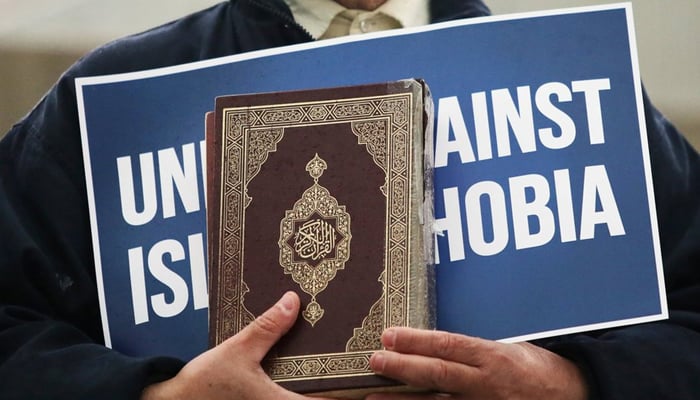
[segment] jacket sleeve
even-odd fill
[[[122,399],[137,399],[146,385],[175,375],[183,365],[182,361],[166,358],[129,358],[103,346],[89,228],[79,132],[77,128],[77,113],[72,79],[65,75],[39,105],[0,142],[0,383],[0,399],[92,399],[99,398]]]
[[[103,343],[96,284],[74,82],[76,76],[96,75],[157,67],[163,64],[190,61],[197,58],[205,26],[211,26],[227,9],[219,6],[218,12],[190,18],[103,46],[80,61],[65,73],[39,104],[3,138],[0,144],[0,383],[0,399],[93,399],[98,398],[137,399],[145,385],[174,376],[185,363],[171,358],[131,358],[106,348]],[[182,38],[191,40],[184,45]]]
[[[669,312],[668,320],[606,331],[555,339],[543,345],[573,360],[580,366],[587,378],[591,391],[591,400],[640,400],[689,399],[700,398],[700,285],[700,160],[697,153],[665,118],[650,103],[645,93],[645,110],[664,269]]]

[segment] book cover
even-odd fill
[[[423,84],[413,79],[379,84],[299,91],[217,97],[214,135],[207,135],[208,173],[208,230],[211,261],[209,265],[210,299],[210,346],[215,346],[243,328],[287,290],[297,291],[302,299],[300,320],[267,357],[266,370],[273,380],[297,392],[337,391],[396,385],[374,374],[369,367],[370,354],[382,348],[379,336],[388,326],[409,326],[426,329],[434,328],[432,254],[424,249],[424,229],[433,227],[424,210],[425,122],[432,121]]]
[[[125,353],[171,355],[189,359],[207,348],[208,294],[206,284],[205,170],[202,120],[216,96],[354,85],[419,77],[429,84],[436,110],[434,122],[437,328],[497,340],[522,340],[658,320],[667,317],[666,303],[631,5],[623,4],[473,19],[267,50],[156,70],[76,80],[95,253],[96,270],[106,344]]]

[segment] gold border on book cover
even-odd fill
[[[266,367],[273,380],[282,381],[360,376],[374,374],[369,367],[369,357],[372,352],[381,348],[380,337],[382,331],[389,326],[409,326],[409,310],[411,269],[410,260],[412,252],[421,250],[411,248],[411,236],[417,228],[412,220],[411,188],[416,185],[413,170],[413,93],[404,93],[356,98],[253,107],[229,108],[223,111],[223,132],[221,214],[223,220],[219,237],[219,258],[223,275],[220,284],[228,283],[218,299],[219,320],[226,321],[216,333],[218,343],[238,332],[253,319],[252,313],[246,309],[244,298],[249,289],[243,279],[243,257],[245,222],[245,211],[252,201],[247,192],[248,185],[284,136],[286,128],[349,122],[358,144],[364,146],[376,164],[385,174],[385,181],[380,189],[386,199],[386,228],[384,242],[384,270],[377,279],[383,284],[383,292],[368,312],[362,323],[348,340],[345,353],[284,357],[270,360]],[[335,217],[341,222],[329,223],[340,238],[333,239],[338,253],[349,252],[350,232],[350,216],[339,211],[342,207],[335,202],[333,208],[337,207]],[[286,252],[297,228],[293,227],[292,218],[281,221],[280,247],[282,253]],[[281,265],[288,274],[295,268],[291,262],[285,261]],[[326,275],[331,279],[344,262],[338,261],[338,265]],[[297,220],[316,215],[323,221],[327,216],[319,212]],[[338,246],[343,240],[347,240],[347,250]],[[291,255],[285,254],[282,258],[289,259]],[[348,228],[338,229],[346,223]],[[314,290],[304,291],[313,295]]]

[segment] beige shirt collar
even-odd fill
[[[310,33],[312,37],[317,38],[321,36],[328,28],[332,19],[345,8],[334,1],[326,0],[285,0],[291,10],[296,21]],[[429,0],[386,0],[388,1],[373,12],[381,12],[394,18],[400,22],[403,27],[421,26],[429,23]]]

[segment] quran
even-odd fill
[[[432,121],[430,100],[425,85],[416,79],[385,83],[322,89],[217,97],[215,111],[208,114],[206,145],[208,190],[207,227],[209,241],[210,323],[210,346],[215,346],[244,327],[290,289],[299,294],[303,305],[296,325],[268,355],[265,368],[273,380],[294,391],[305,393],[395,386],[393,382],[374,375],[369,366],[369,356],[381,348],[380,335],[387,326],[434,327],[433,279],[429,268],[432,252],[425,239],[431,212],[423,206],[432,204],[424,175],[429,171],[430,157],[425,155],[426,121]]]

